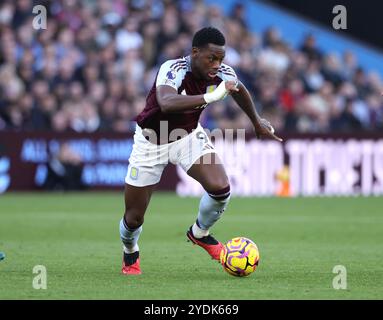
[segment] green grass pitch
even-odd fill
[[[179,198],[175,194],[155,193],[149,207],[140,241],[142,275],[127,277],[120,274],[122,255],[118,227],[123,211],[123,192],[105,193],[58,193],[9,193],[0,196],[0,250],[6,254],[6,258],[0,262],[0,299],[203,299],[383,299],[383,197],[281,199],[277,198],[233,198],[228,209],[211,232],[222,242],[236,236],[249,237],[257,243],[261,257],[259,268],[248,278],[236,278],[229,275],[200,248],[186,241],[185,232],[195,219],[199,198]],[[333,267],[342,264],[347,270],[347,290],[337,290],[333,289]],[[37,290],[32,287],[35,265],[44,265],[47,270],[47,290]]]

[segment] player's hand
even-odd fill
[[[238,92],[237,83],[233,81],[222,81],[214,91],[204,94],[204,100],[208,103],[216,102],[217,101],[222,100],[229,94],[233,92]]]
[[[280,142],[284,141],[273,133],[276,132],[270,123],[270,122],[265,119],[261,118],[259,122],[260,126],[255,127],[255,131],[256,135],[257,138],[266,137],[271,138]]]

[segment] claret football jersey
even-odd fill
[[[169,60],[162,64],[146,100],[146,105],[143,111],[135,119],[140,127],[144,129],[146,128],[154,130],[159,137],[160,133],[160,121],[167,121],[168,133],[175,129],[184,129],[189,133],[197,127],[200,115],[207,104],[205,104],[195,107],[195,109],[181,112],[163,113],[157,101],[156,94],[156,88],[161,85],[167,85],[172,87],[178,91],[178,94],[189,95],[198,95],[213,91],[222,81],[237,81],[237,77],[233,69],[229,66],[222,63],[219,69],[216,77],[210,80],[198,79],[192,74],[190,64],[190,55],[179,59]]]

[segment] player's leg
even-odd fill
[[[120,222],[120,232],[121,238],[125,248],[126,253],[132,253],[138,251],[138,239],[140,234],[142,230],[142,225],[144,221],[144,216],[152,194],[154,186],[137,187],[125,184],[125,212],[123,217]]]
[[[140,235],[142,231],[142,226],[144,219],[145,212],[149,203],[154,187],[160,180],[162,173],[168,162],[168,145],[158,145],[150,143],[144,136],[140,127],[137,125],[134,137],[134,143],[125,180],[125,211],[124,216],[120,222],[120,235],[124,247],[122,272],[125,274],[137,274],[141,273],[140,268],[138,241]]]
[[[139,263],[139,251],[138,240],[142,230],[142,225],[144,221],[144,216],[152,194],[155,185],[140,187],[136,187],[125,183],[125,212],[123,217],[120,222],[120,235],[124,248],[124,258],[122,272],[126,274],[141,274]]]
[[[195,229],[198,235],[204,236],[208,234],[208,231],[221,216],[226,208],[230,198],[230,184],[224,168],[220,161],[219,157],[216,153],[204,154],[186,173],[201,184],[205,191],[201,199],[199,209],[198,217],[196,223],[198,229]]]
[[[209,230],[222,215],[226,208],[230,198],[230,184],[224,168],[217,154],[215,153],[209,153],[202,156],[191,167],[186,173],[201,184],[205,191],[200,201],[198,215],[196,221],[190,229],[187,234],[190,240],[201,246],[211,255],[213,259],[219,260],[219,255],[223,245],[209,234]]]

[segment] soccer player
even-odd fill
[[[169,60],[162,64],[147,98],[145,108],[135,119],[137,123],[134,138],[134,143],[125,180],[125,213],[120,222],[120,234],[123,245],[123,255],[122,274],[141,274],[138,242],[144,220],[144,215],[150,200],[154,187],[160,180],[163,170],[169,162],[180,165],[185,172],[200,183],[206,192],[201,197],[197,219],[186,234],[193,243],[205,249],[212,259],[219,260],[219,255],[223,245],[209,234],[209,230],[224,212],[230,198],[230,184],[224,168],[209,138],[199,123],[199,117],[204,108],[210,103],[221,100],[230,94],[242,110],[246,113],[253,125],[257,137],[263,136],[280,141],[269,122],[258,115],[249,92],[237,78],[234,70],[223,62],[225,54],[225,36],[217,29],[208,27],[200,30],[193,37],[191,55],[179,59]]]

